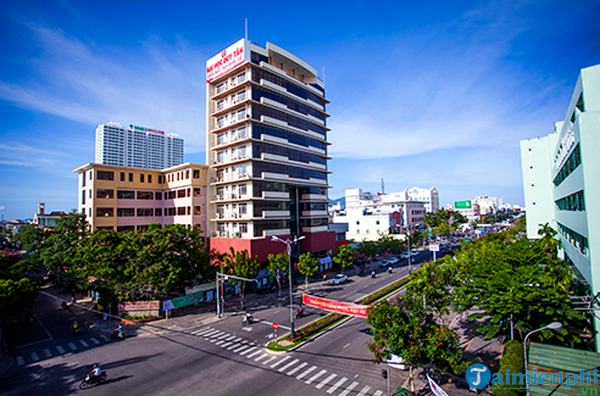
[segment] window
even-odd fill
[[[114,172],[108,171],[97,171],[97,179],[100,180],[107,180],[111,181],[114,180]]]
[[[82,179],[82,187],[85,187],[86,186],[86,182],[85,171],[82,176],[83,176]]]
[[[89,199],[92,199],[92,189],[90,189],[89,192]]]
[[[148,183],[152,183],[152,175],[148,175]]]
[[[185,179],[189,179],[190,177],[190,171],[188,170],[186,170],[185,175]]]
[[[179,189],[181,190],[177,190],[177,198],[184,198],[186,195],[186,190],[184,189]]]
[[[187,215],[190,215],[191,213],[191,207],[189,206],[187,206],[186,210],[187,208]]]
[[[155,217],[161,217],[162,215],[162,208],[155,208]]]
[[[140,174],[140,182],[143,183],[144,183],[144,174]]]
[[[93,173],[91,170],[89,174],[89,178],[91,181],[93,177]]]
[[[195,197],[199,197],[201,196],[200,192],[200,188],[194,188],[194,191],[193,196]]]
[[[239,205],[239,214],[242,215],[247,213],[247,205],[248,204],[242,203],[240,204]]]
[[[112,189],[98,189],[96,192],[96,198],[101,199],[113,199],[114,197],[114,190]]]
[[[135,199],[135,193],[134,191],[124,190],[117,190],[117,199]]]
[[[125,172],[120,172],[120,181],[125,181]]]
[[[193,178],[196,179],[200,178],[200,171],[196,169],[194,169],[193,172]]]
[[[82,190],[82,205],[85,205],[86,198],[86,194],[85,190]]]
[[[166,211],[167,211],[167,215],[170,216],[174,216],[175,214],[175,208],[167,208]]]
[[[155,197],[154,196],[153,192],[142,191],[138,191],[137,194],[137,199],[140,200],[151,200]]]
[[[246,223],[240,223],[239,226],[239,232],[242,233],[247,233],[248,231],[248,224]]]
[[[155,192],[155,200],[162,200],[162,192]]]
[[[246,184],[240,184],[238,187],[238,191],[240,196],[248,194],[247,193],[247,189]]]
[[[217,137],[217,145],[220,145],[225,143],[225,138],[226,134],[222,133],[224,134],[219,134]]]
[[[194,215],[200,215],[201,213],[201,211],[200,206],[194,206]]]
[[[178,207],[177,210],[177,215],[185,215],[186,213],[186,207]]]
[[[165,199],[175,199],[176,195],[176,191],[175,190],[171,190],[167,192],[165,192]]]
[[[154,212],[153,208],[137,208],[137,217],[152,217]]]
[[[135,226],[117,226],[117,232],[128,232],[135,231]]]
[[[112,208],[102,208],[98,207],[97,209],[96,207],[96,216],[99,217],[113,217],[114,209]]]
[[[135,215],[135,210],[132,208],[117,208],[117,217],[134,217]]]
[[[133,182],[133,173],[129,173],[129,182]]]
[[[158,175],[158,183],[161,184],[163,183],[163,177],[162,175]]]

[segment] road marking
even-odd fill
[[[291,358],[291,356],[286,356],[282,358],[282,359],[270,366],[272,368],[274,368],[285,361]]]
[[[225,343],[225,341],[223,340],[216,342],[216,345],[219,345]]]
[[[241,357],[242,356],[248,353],[249,352],[253,351],[259,348],[257,347],[253,347],[251,348],[246,350],[242,352],[240,352]]]
[[[92,337],[90,338],[93,343],[97,345],[101,344],[100,343],[96,338]]]
[[[202,335],[208,333],[209,333],[214,330],[212,329],[210,327],[208,328],[202,328],[194,331],[190,334],[198,335]]]
[[[375,396],[379,396],[383,394],[383,391],[379,390],[377,391],[372,395]]]
[[[209,331],[200,335],[203,337],[210,337],[216,334],[222,333],[220,331],[216,329],[213,329]]]
[[[228,333],[224,333],[224,334],[216,338],[218,339],[222,339],[228,337],[229,335]]]
[[[242,340],[242,337],[239,337],[234,340],[233,341],[237,343],[238,342]]]
[[[266,365],[276,359],[277,359],[277,356],[274,356],[268,359],[263,362],[263,365]]]
[[[77,350],[77,348],[74,343],[68,343],[68,345],[71,349],[73,351]]]
[[[220,346],[223,348],[224,348],[231,345],[235,345],[234,346],[238,344],[231,342],[226,342]]]
[[[232,345],[227,348],[228,350],[232,350],[232,349],[237,347],[238,345],[239,347],[239,343],[238,343],[234,341],[231,342]]]
[[[103,334],[99,336],[105,340],[103,341],[109,341],[109,339],[106,335]]]
[[[25,364],[24,360],[22,356],[17,356],[17,362],[19,366],[21,366]]]
[[[43,350],[46,356],[46,357],[50,358],[48,357],[52,357],[52,354],[50,350],[49,349],[45,349]]]
[[[290,367],[295,364],[300,360],[298,359],[294,359],[293,361],[278,369],[279,372],[283,372],[284,371]]]
[[[257,361],[261,360],[266,357],[269,356],[269,355],[265,353],[265,354],[262,355],[255,359],[255,361],[259,362]]]
[[[35,362],[39,360],[39,359],[38,355],[34,352],[33,352],[31,353],[30,354],[30,355],[33,361]]]
[[[347,396],[359,383],[355,381],[347,387],[343,392],[338,395],[340,396]]]
[[[229,341],[237,337],[234,335],[231,336],[227,338],[225,338],[225,341]]]
[[[65,351],[62,346],[58,345],[57,347],[56,345],[56,348],[60,354],[66,353],[65,352]]]
[[[258,349],[257,351],[253,352],[254,353],[248,355],[247,358],[250,358],[260,353],[262,353],[262,350],[259,348],[255,348]]]
[[[215,338],[213,339],[208,340],[212,343],[214,343],[218,341],[219,340]]]
[[[304,383],[309,384],[314,381],[327,372],[327,370],[323,369],[318,373],[314,375],[314,376],[310,378]]]
[[[294,375],[296,372],[308,365],[309,364],[305,362],[298,366],[293,369],[287,373],[286,374],[290,376]]]
[[[81,345],[84,347],[88,347],[90,345],[88,344],[83,340],[80,340]]]
[[[317,384],[316,387],[317,389],[321,389],[323,387],[334,378],[338,375],[334,373],[332,374],[321,382],[322,383]]]
[[[331,394],[346,381],[347,381],[347,378],[345,377],[343,377],[335,384],[329,389],[328,388],[327,393]]]
[[[251,347],[248,345],[243,345],[238,348],[233,350],[234,353],[239,353],[237,352],[243,351],[241,350]]]
[[[297,376],[296,379],[300,380],[301,379],[317,368],[317,366],[313,366],[306,370],[302,373]]]
[[[344,349],[349,346],[350,346],[350,343],[348,343],[342,348]]]
[[[359,396],[364,396],[371,388],[371,387],[367,385],[356,395]]]

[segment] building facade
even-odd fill
[[[564,120],[555,124],[554,132],[545,137],[521,141],[521,155],[527,218],[527,232],[529,238],[539,238],[538,231],[541,225],[548,223],[558,233],[562,257],[575,268],[578,279],[589,287],[591,297],[600,294],[600,208],[600,64],[581,70]],[[600,337],[596,337],[597,350],[600,345]],[[595,324],[599,328],[600,322],[597,318]]]
[[[332,253],[335,249],[335,233],[328,230],[328,153],[326,100],[323,82],[318,79],[315,69],[289,52],[270,43],[263,48],[243,38],[207,61],[207,163],[210,167],[208,216],[211,247],[223,252],[232,247],[236,250],[245,250],[263,262],[269,253],[281,253],[283,245],[271,242],[271,236],[288,237],[305,236],[299,248],[299,252],[311,252],[321,256]]]
[[[423,201],[425,209],[427,213],[436,213],[440,207],[439,200],[439,194],[435,186],[429,189],[416,187],[405,190],[407,197],[412,201]]]
[[[183,139],[178,138],[176,134],[167,134],[163,131],[132,125],[124,127],[117,123],[111,122],[107,124],[100,124],[96,130],[95,162],[99,164],[132,167],[148,169],[163,169],[172,167],[183,163]]]
[[[161,170],[136,168],[89,163],[73,170],[79,174],[78,192],[78,211],[86,215],[92,230],[109,229],[120,232],[147,229],[150,223],[169,224],[180,224],[198,228],[207,234],[207,181],[208,167],[204,165],[188,163]]]

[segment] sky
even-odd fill
[[[93,160],[96,125],[113,121],[126,125],[134,124],[178,134],[185,141],[184,162],[205,163],[205,61],[244,36],[247,19],[249,39],[262,47],[269,41],[291,52],[315,68],[326,86],[329,134],[330,199],[342,197],[347,188],[378,192],[394,193],[414,186],[438,189],[442,206],[479,195],[497,196],[514,205],[524,205],[519,141],[553,133],[553,123],[564,119],[580,70],[600,63],[600,1],[591,0],[568,3],[563,0],[505,1],[306,1],[300,2],[237,1],[87,0],[0,1],[0,119],[0,214],[4,220],[32,218],[39,202],[46,202],[46,211],[69,211],[77,207],[77,177],[72,170]]]

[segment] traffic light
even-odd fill
[[[386,369],[381,369],[381,374],[384,379],[387,379],[388,375],[388,373]]]

